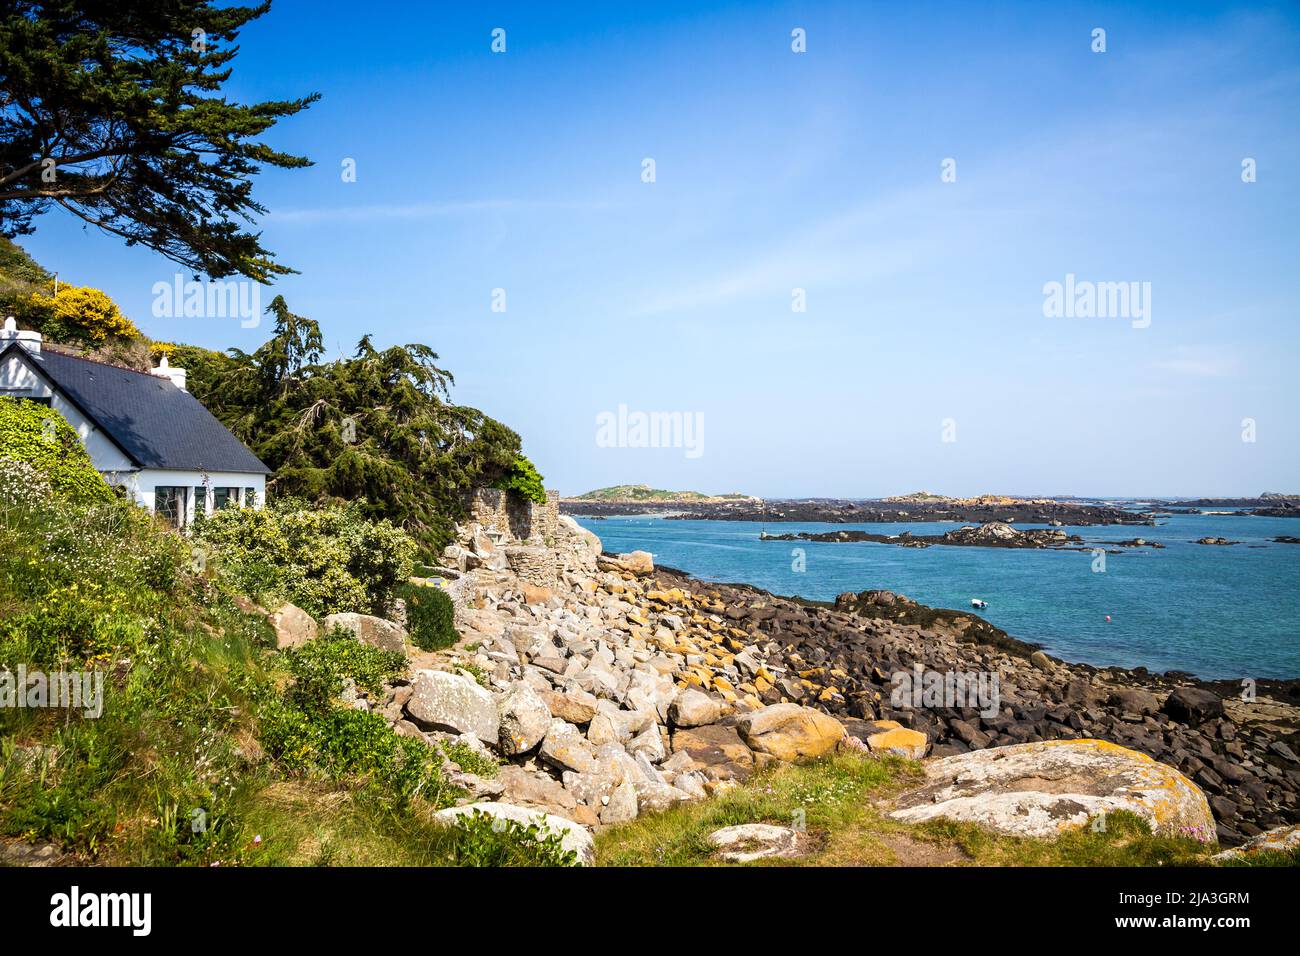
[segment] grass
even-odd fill
[[[785,765],[756,774],[750,781],[708,801],[687,804],[604,831],[596,840],[597,863],[606,866],[721,866],[706,838],[715,829],[743,823],[767,823],[789,827],[802,822],[809,837],[810,852],[798,858],[761,860],[748,865],[839,866],[1197,866],[1218,865],[1209,858],[1218,850],[1190,839],[1153,836],[1144,819],[1121,811],[1107,816],[1102,833],[1089,828],[1050,841],[1002,836],[973,824],[938,820],[912,826],[886,817],[887,798],[920,777],[919,764],[897,759],[880,760],[852,755],[837,755],[802,766]],[[1235,865],[1297,865],[1300,853],[1276,854]]]

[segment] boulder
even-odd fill
[[[593,532],[583,527],[572,517],[568,515],[560,515],[559,524],[568,530],[580,543],[583,558],[588,567],[593,566],[602,553],[602,545],[598,536]]]
[[[523,583],[522,588],[523,597],[525,603],[531,605],[545,604],[552,598],[553,594],[552,590],[548,587],[527,583]]]
[[[577,772],[590,772],[595,768],[596,762],[594,748],[577,727],[558,718],[553,718],[541,745],[540,755],[544,761],[561,770]]]
[[[730,826],[710,833],[707,838],[708,842],[717,849],[722,860],[733,863],[745,863],[764,858],[790,858],[801,854],[807,841],[805,835],[794,829],[766,824],[756,824],[751,823]]]
[[[626,749],[633,756],[642,756],[652,764],[661,763],[668,755],[663,734],[658,724],[652,724],[644,730],[634,736],[627,742]]]
[[[543,691],[538,694],[546,704],[553,716],[572,724],[587,724],[596,715],[598,698],[579,689],[575,688],[568,691]]]
[[[571,794],[558,782],[543,771],[530,771],[520,766],[508,765],[499,769],[496,779],[502,784],[504,801],[514,805],[539,808],[565,816],[576,807],[576,802]]]
[[[897,797],[892,818],[914,823],[940,818],[978,823],[998,832],[1021,837],[1051,838],[1089,824],[1095,817],[1123,809],[1147,819],[1156,835],[1189,836],[1208,843],[1216,840],[1215,823],[1204,793],[1183,774],[1140,753],[1105,741],[1083,739],[1046,741],[987,749],[939,759],[925,765],[926,783]]]
[[[1036,668],[1049,673],[1055,669],[1054,665],[1050,657],[1044,652],[1040,650],[1032,653],[1029,659],[1031,664]]]
[[[1143,690],[1132,688],[1115,690],[1109,697],[1109,704],[1124,713],[1142,716],[1154,714],[1160,712],[1160,705],[1158,699],[1153,695]]]
[[[719,702],[696,689],[685,689],[678,694],[669,707],[669,718],[675,726],[688,728],[716,723],[721,718],[722,708]]]
[[[588,829],[567,819],[541,811],[498,802],[480,802],[438,811],[435,816],[439,819],[452,824],[461,817],[482,813],[496,819],[509,820],[525,826],[537,825],[542,831],[541,835],[561,834],[561,848],[575,854],[578,865],[589,865],[595,860],[594,841]]]
[[[542,698],[528,684],[520,682],[499,698],[497,704],[499,723],[499,744],[501,752],[508,757],[525,753],[536,747],[547,733],[552,717],[551,712]]]
[[[491,694],[469,678],[441,671],[418,670],[411,681],[412,695],[406,706],[406,712],[416,724],[426,729],[446,731],[458,734],[471,734],[482,742],[498,745],[499,719],[496,703]]]
[[[602,554],[599,559],[598,566],[603,570],[612,570],[625,572],[640,576],[646,576],[654,573],[653,557],[650,553],[638,550],[629,553],[616,555]]]
[[[870,752],[879,756],[891,755],[913,760],[920,760],[925,756],[928,746],[927,734],[905,728],[895,721],[884,720],[869,722],[870,730],[863,738]]]
[[[1174,690],[1165,701],[1162,711],[1176,722],[1196,725],[1213,718],[1223,716],[1224,708],[1222,700],[1211,691],[1189,687],[1181,687]]]
[[[302,645],[316,638],[319,630],[317,623],[310,615],[291,603],[284,603],[267,617],[275,635],[277,648],[284,649]]]
[[[814,759],[834,749],[845,734],[844,726],[830,716],[811,708],[789,703],[768,706],[740,717],[737,723],[738,734],[754,752],[768,754],[780,760],[796,762]]]
[[[498,777],[484,778],[472,773],[452,770],[444,772],[444,779],[451,785],[465,791],[469,798],[473,800],[493,800],[502,796],[505,790],[504,784]]]
[[[625,822],[635,819],[638,813],[638,799],[637,790],[632,780],[627,780],[615,787],[610,795],[608,803],[600,810],[599,817],[601,824],[608,825]]]
[[[692,729],[679,729],[673,733],[671,740],[673,755],[665,764],[665,768],[677,773],[701,771],[707,779],[718,780],[729,779],[746,780],[754,768],[754,755],[734,727],[715,724]]]
[[[637,781],[636,786],[638,801],[638,813],[661,812],[666,810],[689,798],[687,794],[674,786],[659,781]]]
[[[328,615],[323,622],[326,631],[339,627],[353,632],[362,642],[381,649],[405,655],[407,634],[406,630],[399,625],[385,619],[369,615],[348,612]]]

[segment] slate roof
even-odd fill
[[[108,435],[138,467],[156,469],[267,474],[271,471],[194,397],[165,378],[73,356],[45,348],[34,354],[15,342],[3,351],[18,348],[28,362],[46,376],[85,415]]]

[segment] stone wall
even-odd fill
[[[503,538],[536,544],[547,544],[554,540],[559,517],[559,492],[547,490],[547,504],[538,505],[503,490],[495,489],[478,489],[472,495],[468,504],[468,524],[476,524],[486,531],[499,533]]]
[[[600,549],[599,539],[559,513],[559,493],[548,490],[546,503],[539,505],[520,499],[517,495],[496,489],[479,489],[466,500],[467,516],[457,527],[455,541],[444,550],[441,562],[449,582],[446,587],[457,607],[458,618],[474,606],[482,589],[529,585],[540,588],[571,587],[585,575],[594,573]]]

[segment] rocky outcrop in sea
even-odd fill
[[[1064,549],[1082,550],[1083,539],[1078,535],[1072,535],[1059,528],[1031,529],[1019,530],[1004,522],[991,522],[977,526],[965,526],[936,535],[916,535],[909,531],[891,535],[884,535],[855,530],[827,532],[804,532],[775,535],[760,533],[760,539],[767,541],[785,541],[798,540],[814,542],[835,543],[869,542],[893,544],[902,547],[925,547],[941,545],[1008,548]]]

